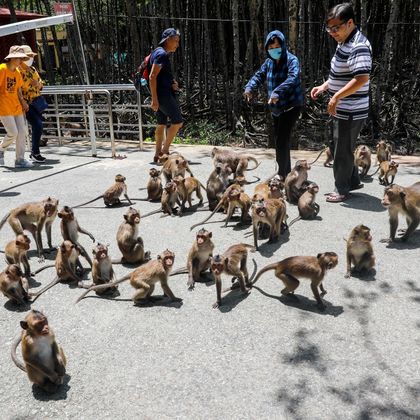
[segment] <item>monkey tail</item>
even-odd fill
[[[33,275],[35,275],[43,271],[48,268],[55,267],[55,264],[50,264],[45,266],[44,266],[40,268],[34,272],[33,271]]]
[[[328,145],[327,147],[324,143],[323,148],[319,153],[317,157],[316,157],[314,161],[310,162],[309,165],[312,165],[318,161],[321,156],[328,148]]]
[[[120,279],[117,280],[113,282],[109,282],[104,284],[96,285],[89,288],[76,300],[75,304],[79,303],[87,294],[91,291],[103,290],[109,288],[114,287],[119,284],[129,279],[130,279],[132,273],[130,273]]]
[[[299,216],[297,217],[291,221],[288,225],[289,228],[296,222],[299,220],[303,219],[301,218],[303,217]]]
[[[268,271],[273,270],[277,267],[278,263],[272,263],[261,269],[257,274],[255,278],[252,282],[252,285],[254,285],[261,276],[263,274]]]
[[[370,174],[366,174],[366,176],[372,177],[373,176],[379,171],[380,167],[379,164],[376,170],[376,171]]]
[[[1,229],[8,219],[11,213],[10,210],[3,218],[0,222],[0,229]]]
[[[26,366],[18,359],[17,354],[17,348],[21,341],[21,336],[20,336],[13,342],[11,350],[11,357],[16,366],[20,369],[25,372],[27,372]]]
[[[246,248],[248,248],[253,252],[257,251],[255,250],[257,249],[253,246],[255,245],[245,244],[247,243],[242,243],[240,244]]]
[[[251,156],[248,156],[248,160],[254,162],[255,164],[255,166],[251,168],[248,168],[245,170],[249,171],[254,170],[259,167],[262,162],[263,161],[257,162],[259,161],[255,158]]]
[[[184,267],[180,268],[172,272],[171,272],[169,276],[172,276],[180,274],[184,274],[188,273],[188,267]]]
[[[158,209],[151,212],[145,214],[140,217],[144,218],[155,214],[157,214],[163,211],[163,208],[162,207]]]
[[[84,206],[93,202],[101,198],[103,198],[103,194],[87,202],[74,206],[72,207],[75,208],[76,208]]]
[[[50,283],[38,292],[29,294],[29,295],[34,298],[31,301],[31,303],[33,303],[44,293],[54,286],[59,283],[61,279],[57,276],[56,277],[51,283]]]
[[[199,182],[200,186],[206,191],[207,191],[207,187],[204,186],[201,182],[200,180]]]
[[[216,207],[215,208],[212,212],[206,219],[201,222],[195,224],[190,227],[190,231],[191,231],[196,227],[206,223],[219,209],[221,207],[223,199],[225,195],[223,195],[220,200]]]

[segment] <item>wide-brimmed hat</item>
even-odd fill
[[[26,55],[30,57],[34,57],[38,54],[36,53],[34,53],[29,45],[21,45],[21,47]]]
[[[165,41],[171,37],[176,36],[180,36],[180,32],[177,29],[173,28],[168,28],[163,31],[159,45],[162,45]]]
[[[30,57],[26,54],[21,46],[15,45],[16,46],[11,46],[9,50],[9,54],[4,58],[6,60],[14,58],[19,58],[25,60],[25,61],[29,59]]]

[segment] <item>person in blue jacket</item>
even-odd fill
[[[304,97],[300,80],[300,69],[299,62],[296,56],[287,51],[285,36],[278,30],[274,30],[267,35],[265,43],[265,50],[268,57],[257,72],[254,74],[245,87],[244,96],[249,102],[252,98],[254,93],[266,82],[268,95],[268,105],[272,115],[274,124],[274,133],[276,153],[276,160],[278,164],[278,173],[284,179],[291,170],[290,149],[290,141],[292,130],[299,116],[304,101]]]

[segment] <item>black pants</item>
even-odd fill
[[[299,116],[302,107],[295,107],[290,110],[278,116],[273,116],[274,128],[274,136],[276,152],[276,159],[278,166],[278,174],[285,179],[287,175],[291,170],[290,147],[290,141],[292,130]]]
[[[360,179],[358,169],[354,163],[354,150],[356,146],[356,141],[363,125],[365,119],[357,120],[353,120],[351,116],[348,121],[336,118],[333,118],[333,138],[335,146],[334,157],[334,163],[333,167],[335,182],[335,190],[341,195],[347,195],[353,187],[355,187],[360,184]]]

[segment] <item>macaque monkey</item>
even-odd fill
[[[349,237],[346,241],[347,245],[346,255],[347,259],[347,270],[344,278],[350,278],[352,270],[351,266],[353,263],[353,271],[357,271],[359,272],[363,270],[370,271],[375,265],[375,258],[372,245],[372,236],[368,227],[361,224],[352,229]]]
[[[41,202],[33,202],[24,204],[12,210],[4,216],[0,223],[0,229],[2,228],[6,221],[8,221],[16,235],[23,234],[23,230],[28,230],[33,236],[37,246],[39,262],[43,262],[44,260],[42,238],[41,232],[44,225],[47,234],[48,244],[51,250],[53,248],[51,238],[51,227],[54,220],[56,217],[59,200],[49,197]]]
[[[287,201],[293,204],[297,204],[299,198],[305,190],[301,188],[307,183],[308,176],[308,172],[311,168],[306,160],[298,160],[295,165],[291,172],[287,176],[285,182],[285,190]]]
[[[371,152],[368,146],[364,145],[360,145],[355,149],[354,154],[354,160],[355,166],[362,168],[362,170],[360,174],[360,177],[366,177],[371,166]]]
[[[284,192],[283,194],[284,186],[284,179],[279,175],[275,175],[275,176],[268,180],[268,185],[270,190],[269,197],[270,198],[284,198]]]
[[[150,256],[150,251],[144,253],[144,244],[142,238],[138,234],[138,226],[140,222],[140,215],[139,211],[131,207],[127,211],[124,215],[124,220],[119,227],[116,236],[118,246],[123,256],[120,260],[113,260],[112,264],[125,263],[133,264],[142,263],[148,260]]]
[[[159,299],[153,296],[152,296],[156,283],[160,282],[162,288],[165,295],[173,302],[178,302],[183,299],[176,298],[168,284],[168,278],[173,267],[175,254],[168,250],[166,250],[159,255],[158,255],[156,260],[151,260],[135,270],[131,273],[116,281],[91,287],[78,298],[77,303],[87,295],[91,291],[97,291],[104,290],[110,287],[114,287],[123,282],[129,279],[132,286],[136,291],[132,298],[135,304],[140,304]]]
[[[397,174],[399,164],[392,160],[390,161],[384,161],[380,163],[380,172],[378,177],[379,179],[379,183],[382,185],[388,186],[394,182],[395,175]],[[389,181],[388,177],[391,177],[391,181]]]
[[[161,198],[161,208],[155,210],[145,214],[141,217],[145,218],[155,214],[161,213],[170,215],[174,217],[178,210],[177,205],[181,206],[181,204],[176,183],[173,181],[169,181],[164,186]]]
[[[240,188],[234,188],[229,191],[227,196],[229,205],[228,203],[227,218],[226,216],[224,227],[226,227],[236,208],[240,208],[241,212],[241,223],[245,224],[251,221],[249,214],[249,212],[252,203],[250,197]]]
[[[73,209],[68,206],[64,206],[57,214],[61,221],[60,225],[63,238],[64,241],[68,240],[75,244],[80,248],[81,254],[87,261],[92,268],[92,261],[87,252],[79,242],[78,237],[79,232],[88,236],[94,243],[95,239],[94,236],[89,232],[82,228],[80,226],[77,220],[74,215]],[[79,267],[82,268],[82,267],[79,261],[78,262]]]
[[[255,202],[269,198],[270,194],[270,188],[267,180],[267,182],[260,183],[256,185],[254,189],[254,193],[252,197],[252,202],[255,203]]]
[[[187,260],[187,264],[185,268],[179,269],[171,273],[171,276],[179,274],[188,273],[188,280],[187,285],[189,290],[193,290],[196,282],[200,280],[202,274],[210,268],[210,257],[212,256],[214,245],[211,239],[212,237],[212,233],[202,228],[198,232],[195,240],[189,252]]]
[[[209,204],[209,210],[212,211],[214,210],[221,198],[224,192],[229,185],[229,176],[232,175],[232,171],[230,167],[227,163],[223,163],[217,162],[215,168],[211,173],[208,179],[206,189],[207,197]]]
[[[324,152],[326,153],[326,159],[323,164],[324,167],[330,167],[332,166],[331,162],[333,161],[333,153],[330,146],[327,146],[321,150],[315,160],[309,163],[309,165],[312,165],[316,163]]]
[[[52,282],[37,292],[29,294],[33,297],[33,302],[39,298],[42,294],[60,282],[76,282],[78,287],[84,287],[83,282],[77,274],[76,270],[77,260],[80,255],[80,251],[79,247],[68,240],[66,240],[59,246],[55,260],[56,276]]]
[[[192,176],[193,176],[191,169],[189,168],[188,161],[182,156],[178,154],[169,155],[167,160],[163,164],[162,173],[165,179],[166,183],[167,183],[174,179],[175,176],[180,175],[185,178],[186,171]]]
[[[8,266],[4,271],[0,273],[0,291],[10,300],[17,304],[23,305],[30,300],[29,298],[28,291],[29,287],[27,279],[23,277],[22,269],[16,264],[12,264]]]
[[[200,181],[194,177],[189,177],[185,178],[180,175],[178,175],[173,178],[173,181],[176,185],[178,196],[181,201],[181,207],[178,213],[180,216],[185,209],[185,205],[188,200],[189,208],[193,207],[192,206],[192,195],[194,191],[199,201],[199,207],[203,202],[203,197],[201,193],[201,187],[202,185]]]
[[[66,358],[62,348],[57,344],[53,330],[49,327],[47,318],[44,314],[36,310],[32,310],[26,315],[25,320],[20,322],[20,324],[23,330],[21,336],[13,343],[11,354],[13,360],[17,367],[27,373],[29,380],[41,388],[48,393],[55,393],[63,382],[66,371]],[[17,357],[16,350],[21,341],[22,354],[24,365]]]
[[[296,256],[287,258],[277,263],[270,264],[260,270],[252,283],[254,285],[261,276],[261,275],[270,270],[275,270],[275,276],[283,282],[285,287],[281,292],[282,295],[297,298],[294,293],[300,284],[298,278],[308,278],[311,282],[311,289],[317,302],[319,309],[323,311],[326,307],[319,294],[318,287],[321,289],[321,295],[327,294],[322,283],[327,271],[337,266],[338,262],[338,257],[336,253],[332,252],[321,253],[316,256]]]
[[[162,183],[160,175],[161,175],[161,172],[154,168],[151,168],[149,172],[149,177],[150,175],[147,185],[147,200],[151,202],[154,201],[160,201],[162,193],[163,188],[162,187]]]
[[[194,229],[196,227],[206,223],[220,208],[228,209],[229,203],[228,195],[232,190],[243,191],[239,184],[231,184],[225,191],[222,195],[218,203],[210,215],[205,219],[201,222],[195,224],[190,227],[190,231]]]
[[[307,220],[310,219],[314,219],[318,215],[320,206],[315,202],[316,195],[319,191],[319,188],[317,184],[312,182],[307,186],[306,190],[298,200],[298,204],[299,216],[294,219],[290,222],[289,227],[297,221],[301,219]]]
[[[211,266],[211,270],[214,276],[216,284],[217,300],[213,305],[213,308],[218,308],[222,304],[222,300],[221,296],[222,292],[222,288],[221,275],[224,273],[231,275],[238,279],[240,287],[242,292],[247,294],[251,288],[251,284],[249,281],[249,277],[247,269],[248,247],[255,251],[255,248],[247,244],[237,244],[231,246],[221,255],[217,255],[210,258]]]
[[[17,234],[16,239],[7,243],[5,249],[5,255],[6,261],[10,264],[16,264],[24,267],[25,277],[31,277],[31,271],[28,258],[27,253],[30,247],[30,240],[28,236],[23,234]]]
[[[108,254],[108,248],[106,245],[98,243],[93,249],[93,254],[94,256],[92,268],[92,275],[93,285],[97,285],[104,284],[111,282],[114,278],[114,273],[111,259]],[[99,295],[106,293],[114,293],[118,286],[106,289],[102,291],[98,290],[96,293]]]
[[[261,163],[250,154],[237,152],[233,150],[229,149],[222,149],[214,147],[211,154],[215,167],[219,163],[227,163],[231,169],[235,177],[240,177],[244,176],[244,172],[249,170],[253,170],[257,168]],[[248,168],[249,160],[255,163],[255,167],[248,169]]]
[[[266,198],[266,199],[259,200],[253,203],[252,210],[253,233],[255,250],[258,250],[258,233],[260,224],[264,224],[268,225],[270,230],[269,237],[269,241],[270,243],[278,240],[281,233],[281,228],[286,219],[286,205],[283,199]]]
[[[391,161],[392,147],[389,143],[386,143],[386,142],[382,140],[377,143],[376,148],[376,155],[377,163],[379,164],[383,162],[384,161]]]
[[[115,181],[113,185],[106,190],[103,194],[87,202],[72,207],[76,208],[84,206],[102,198],[106,207],[110,207],[121,204],[120,197],[123,194],[126,199],[131,206],[133,203],[129,198],[127,192],[126,177],[118,173],[115,177]]]
[[[382,202],[383,206],[388,209],[390,226],[390,239],[382,239],[381,242],[387,242],[396,241],[395,237],[398,225],[398,216],[400,212],[405,217],[407,222],[407,228],[403,234],[399,239],[406,242],[409,237],[416,229],[420,222],[420,182],[417,182],[409,187],[403,187],[395,184],[386,188]]]

